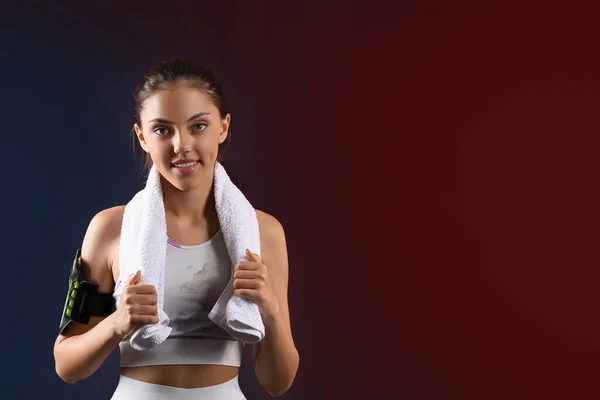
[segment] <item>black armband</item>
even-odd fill
[[[114,311],[114,301],[112,293],[98,293],[98,284],[83,280],[81,269],[81,250],[79,249],[76,254],[69,280],[69,287],[59,327],[61,333],[71,321],[88,324],[91,316],[108,316]]]

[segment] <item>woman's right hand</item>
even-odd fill
[[[132,333],[137,326],[148,324],[155,324],[159,322],[157,304],[157,295],[155,287],[149,284],[144,284],[138,285],[142,272],[138,270],[135,274],[129,276],[121,293],[119,305],[114,314],[114,328],[116,334],[123,337]]]

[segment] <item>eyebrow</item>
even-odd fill
[[[168,120],[160,118],[155,118],[149,121],[148,122],[148,123],[157,122],[174,125],[174,123]],[[210,115],[210,113],[208,112],[200,112],[196,114],[195,114],[186,121],[189,122],[202,116],[206,115]]]

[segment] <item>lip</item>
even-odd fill
[[[190,159],[178,159],[172,163],[173,167],[175,164],[182,164],[194,162],[198,162],[198,160]]]
[[[172,164],[172,167],[179,175],[184,176],[188,176],[192,174],[198,166],[200,161],[196,160],[185,159],[181,159],[176,161]],[[189,163],[194,163],[192,166],[188,167],[178,167],[174,165],[182,163],[180,164]]]

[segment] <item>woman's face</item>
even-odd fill
[[[195,186],[195,182],[212,178],[213,169],[218,156],[218,147],[226,138],[230,121],[229,113],[222,119],[217,108],[201,90],[182,84],[171,90],[161,90],[154,93],[144,102],[140,117],[141,127],[136,124],[134,127],[141,146],[149,154],[161,175],[173,185],[181,190],[187,190]]]

